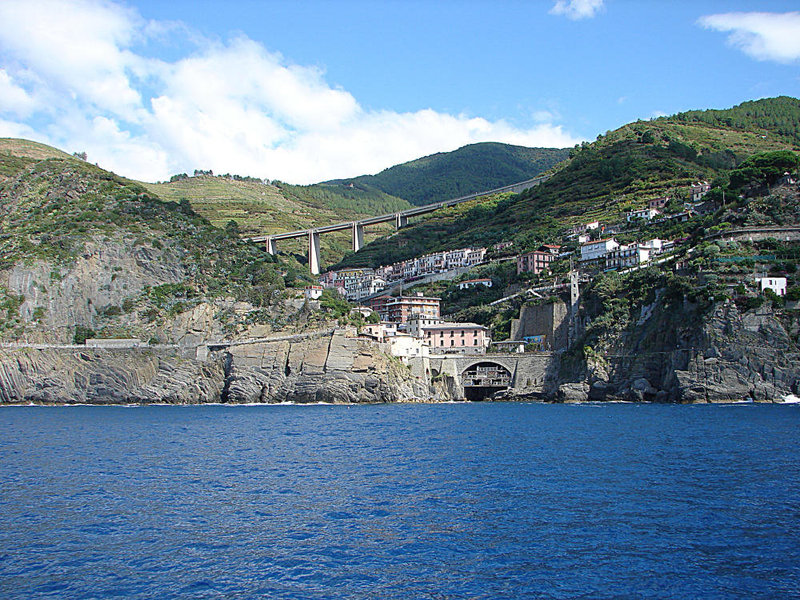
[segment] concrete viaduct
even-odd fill
[[[545,175],[510,185],[457,198],[405,210],[400,212],[371,217],[357,221],[347,222],[307,229],[247,238],[250,242],[265,243],[267,251],[273,255],[277,253],[277,241],[304,237],[308,239],[308,262],[311,273],[317,276],[320,272],[320,235],[340,231],[350,230],[352,234],[352,245],[354,253],[358,251],[364,246],[364,227],[381,223],[394,222],[397,229],[407,226],[409,218],[430,213],[440,209],[450,207],[484,196],[507,192],[518,193],[535,186],[548,179],[551,175]]]

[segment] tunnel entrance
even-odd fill
[[[464,389],[465,399],[473,401],[478,401],[490,398],[493,394],[508,389],[511,385],[511,381],[512,377],[510,371],[501,365],[490,362],[481,362],[468,367],[462,374],[462,381]]]

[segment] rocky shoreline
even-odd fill
[[[0,348],[0,404],[236,404],[315,403],[348,404],[403,402],[449,402],[463,400],[463,387],[446,377],[433,378],[384,353],[378,345],[348,335],[342,329],[320,335],[243,343],[210,352],[203,361],[181,347],[118,349],[77,348],[67,349]],[[534,401],[567,403],[620,401],[682,403],[779,402],[800,394],[800,358],[780,321],[772,313],[741,313],[729,305],[720,305],[708,316],[702,327],[676,347],[672,338],[661,336],[663,346],[655,346],[648,336],[630,341],[624,358],[612,357],[565,367],[560,355],[552,358],[562,363],[539,393],[529,393],[525,388],[511,389],[494,399],[506,401]],[[636,352],[645,343],[653,352]]]

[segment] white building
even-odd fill
[[[459,289],[467,289],[472,288],[478,286],[482,286],[490,288],[493,284],[492,280],[488,278],[482,278],[480,279],[472,279],[463,281],[458,284]]]
[[[409,334],[398,333],[395,335],[387,338],[390,345],[390,353],[394,356],[398,357],[405,362],[410,358],[429,355],[429,349],[423,339],[414,337]]]
[[[648,207],[631,211],[632,212],[627,213],[627,221],[629,222],[640,219],[646,220],[650,220],[656,215],[660,214],[658,210]]]
[[[304,291],[304,297],[309,300],[316,300],[320,298],[322,294],[323,288],[324,287],[320,286],[313,285],[305,288]]]
[[[650,260],[651,250],[636,243],[628,245],[622,245],[608,253],[605,258],[606,262],[606,269],[624,269],[640,265]]]
[[[360,328],[361,335],[363,335],[372,338],[378,342],[384,342],[397,334],[397,324],[383,321],[379,323],[372,323],[364,325]]]
[[[767,289],[772,290],[777,296],[783,296],[786,294],[787,284],[787,279],[784,277],[765,277],[758,280],[762,292]]]
[[[423,328],[439,324],[442,322],[441,317],[422,313],[416,313],[409,317],[406,324],[406,329],[409,334],[415,337],[419,338],[423,337]]]
[[[586,243],[581,246],[581,261],[584,262],[601,259],[605,257],[607,253],[619,247],[619,243],[612,238],[609,238]]]

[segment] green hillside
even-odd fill
[[[389,168],[375,175],[361,176],[351,180],[341,180],[333,183],[351,182],[357,185],[368,186],[394,196],[405,199],[415,205],[423,205],[497,188],[535,177],[567,158],[569,149],[531,148],[489,142],[469,145],[452,152],[439,153]]]
[[[374,242],[341,263],[346,266],[386,264],[434,250],[515,240],[518,249],[532,248],[543,242],[555,241],[566,227],[583,222],[598,220],[608,223],[624,220],[624,213],[630,209],[645,206],[648,199],[669,194],[679,202],[688,198],[688,185],[702,178],[726,186],[729,171],[750,156],[762,152],[800,149],[800,139],[793,124],[800,122],[800,101],[789,98],[775,98],[746,103],[728,110],[683,113],[675,116],[631,123],[571,150],[569,162],[546,182],[521,194],[483,199],[439,212],[385,239]],[[734,125],[724,125],[728,118]]]
[[[0,184],[0,314],[0,337],[5,333],[18,339],[24,331],[21,327],[35,327],[39,320],[50,319],[52,327],[93,327],[108,336],[146,335],[166,319],[207,299],[238,299],[264,308],[276,302],[275,292],[284,288],[284,279],[273,257],[253,245],[240,240],[233,232],[215,228],[187,204],[162,200],[137,182],[127,180],[74,157],[37,159],[0,153],[0,171],[5,175]],[[33,320],[22,321],[16,312],[24,301],[32,304]],[[28,296],[16,296],[3,286],[5,281],[28,287]],[[74,314],[94,314],[92,322],[74,320]],[[10,274],[19,269],[29,272],[22,281]],[[123,320],[130,326],[123,330],[117,327]],[[81,302],[78,313],[69,308]],[[87,300],[94,308],[85,309]],[[88,283],[98,288],[91,292]]]

